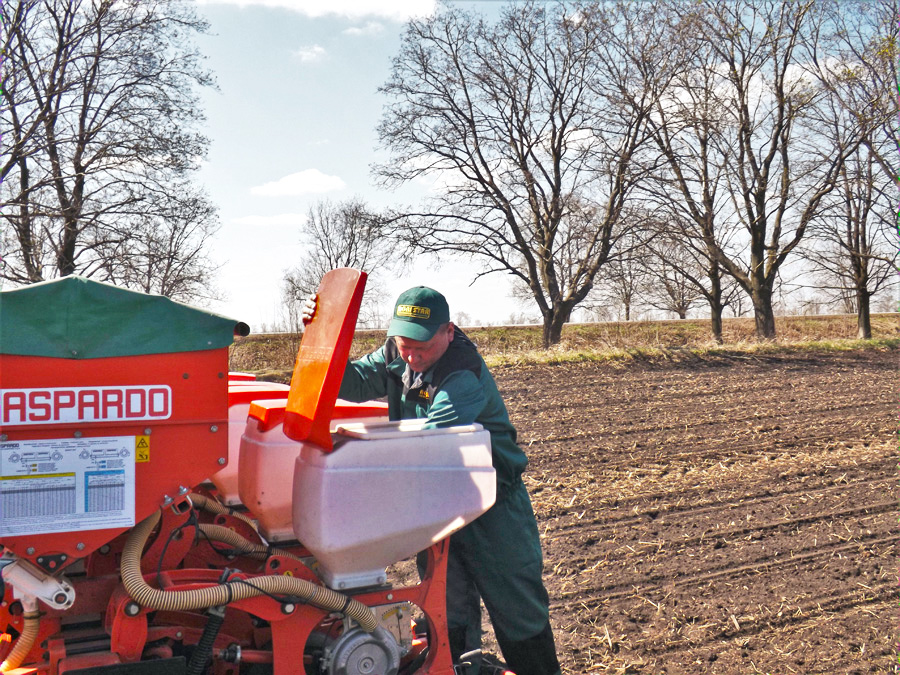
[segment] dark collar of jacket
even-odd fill
[[[480,376],[481,360],[476,347],[460,328],[455,326],[453,340],[444,354],[433,366],[423,373],[414,372],[402,359],[393,337],[388,338],[385,344],[386,367],[389,375],[401,383],[405,391],[427,387],[432,390],[439,388],[442,381],[449,373],[461,370],[469,370]]]

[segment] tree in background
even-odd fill
[[[599,289],[600,303],[621,308],[618,318],[626,322],[638,318],[638,311],[640,303],[645,296],[645,291],[647,282],[644,266],[635,258],[631,256],[621,256],[613,259],[604,269],[599,280],[600,284]],[[587,305],[596,312],[597,300]]]
[[[689,247],[682,246],[677,236],[663,224],[661,236],[655,237],[647,246],[647,252],[640,259],[646,281],[645,302],[655,309],[674,314],[680,319],[686,319],[689,311],[703,298],[705,265],[703,258],[695,256]]]
[[[361,199],[351,199],[343,202],[320,201],[309,208],[305,222],[301,227],[301,238],[308,249],[296,266],[285,272],[282,294],[289,330],[300,331],[302,324],[299,311],[303,303],[310,295],[315,293],[323,275],[334,268],[351,267],[363,270],[369,274],[364,298],[359,317],[360,326],[372,328],[381,326],[391,312],[383,310],[387,299],[381,274],[398,265],[397,242],[391,239],[384,220],[369,210]]]
[[[654,168],[638,188],[638,193],[655,206],[660,227],[658,242],[649,253],[663,279],[662,292],[657,294],[666,306],[671,305],[675,294],[674,304],[684,309],[692,294],[684,284],[690,284],[706,301],[709,309],[712,339],[722,343],[722,314],[737,290],[719,261],[718,248],[731,249],[731,241],[737,237],[737,219],[730,217],[730,201],[725,187],[728,158],[737,152],[733,120],[715,91],[722,75],[713,68],[697,67],[714,59],[712,47],[707,42],[697,39],[694,22],[673,12],[659,15],[656,20],[668,22],[666,30],[673,37],[668,42],[673,56],[665,66],[671,70],[671,78],[648,77],[646,87],[656,87],[661,80],[667,87],[655,95],[656,109],[648,121],[654,143],[644,149],[645,163]]]
[[[410,21],[389,79],[381,89],[390,99],[379,127],[380,139],[392,156],[376,172],[389,184],[399,184],[425,176],[439,180],[437,197],[420,209],[410,209],[396,216],[409,242],[422,251],[457,253],[483,262],[482,275],[502,272],[512,275],[530,294],[542,316],[544,347],[557,343],[573,309],[586,299],[624,228],[622,213],[629,194],[639,177],[632,159],[646,137],[646,117],[652,109],[651,93],[641,88],[640,70],[666,58],[668,50],[649,19],[655,8],[638,2],[580,4],[577,10],[529,2],[505,6],[496,24],[489,24],[473,13],[446,6],[431,18]]]
[[[595,316],[602,316],[611,319],[630,321],[639,317],[639,310],[646,305],[649,293],[650,278],[648,274],[647,241],[643,237],[650,229],[633,227],[629,229],[618,243],[616,251],[598,276],[596,285],[585,301],[584,308]],[[650,218],[645,214],[631,214],[629,219]]]
[[[829,0],[823,3],[832,30],[818,37],[819,52],[831,58],[816,58],[815,73],[845,113],[850,116],[861,130],[862,140],[886,176],[900,189],[900,113],[897,96],[900,85],[900,31],[900,0]]]
[[[833,300],[842,302],[847,310],[856,312],[858,319],[858,338],[871,339],[870,300],[874,294],[884,288],[897,287],[896,276],[898,257],[896,222],[896,192],[891,180],[881,169],[876,155],[864,145],[842,167],[839,184],[820,215],[811,223],[811,235],[801,254],[813,268],[817,280],[816,288]]]
[[[852,154],[841,172],[835,193],[828,201],[828,208],[813,225],[814,240],[804,249],[804,256],[818,274],[819,288],[834,299],[841,298],[847,310],[857,312],[859,338],[871,338],[870,305],[874,293],[897,286],[898,232],[897,198],[900,187],[900,130],[897,88],[900,83],[898,68],[900,29],[897,19],[900,9],[898,0],[831,1],[825,5],[832,30],[816,38],[817,52],[831,57],[816,59],[814,74],[829,93],[833,109],[826,123],[835,138],[847,138],[852,132],[860,135],[861,147]]]
[[[669,212],[685,252],[705,258],[707,271],[701,287],[710,307],[714,339],[721,340],[721,314],[727,303],[724,290],[738,283],[754,304],[758,335],[766,340],[774,335],[773,299],[784,266],[811,231],[814,218],[827,207],[829,196],[844,180],[842,165],[864,144],[888,174],[896,153],[884,151],[896,145],[896,101],[885,84],[896,77],[896,1],[791,3],[719,2],[710,0],[688,7],[679,2],[669,3],[669,43],[677,54],[668,64],[679,71],[671,78],[648,78],[648,88],[663,80],[669,88],[656,94],[657,109],[649,121],[662,165],[640,188],[662,213]],[[645,149],[648,164],[658,163],[658,158]]]
[[[164,202],[151,210],[152,215],[123,216],[115,225],[121,234],[95,250],[96,268],[88,270],[90,276],[145,292],[159,294],[184,302],[211,297],[210,292],[214,270],[206,255],[214,231],[209,224],[216,222],[216,208],[193,186],[186,181],[180,191],[164,198]]]
[[[716,234],[699,231],[714,260],[741,285],[753,303],[758,339],[775,338],[774,300],[779,274],[785,262],[805,236],[810,223],[822,207],[823,199],[835,188],[844,161],[862,141],[859,133],[839,136],[822,131],[823,116],[829,112],[826,90],[804,73],[804,66],[816,55],[814,38],[826,25],[825,15],[813,0],[784,3],[779,0],[751,1],[703,0],[690,6],[673,3],[689,33],[695,34],[702,45],[691,67],[708,72],[708,87],[718,110],[725,113],[724,123],[711,132],[724,163],[721,168],[730,207],[726,215],[739,225],[740,236],[725,241]]]
[[[191,177],[208,144],[195,127],[203,119],[195,89],[212,84],[192,43],[192,37],[208,28],[189,5],[175,0],[15,0],[4,3],[3,70],[3,101],[0,122],[5,154],[0,162],[1,278],[20,284],[77,273],[145,290],[154,290],[187,299],[208,293],[212,273],[204,254],[208,240],[217,228],[216,212],[203,194],[191,184]]]

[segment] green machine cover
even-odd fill
[[[166,297],[133,291],[75,276],[66,277],[0,292],[0,354],[82,359],[207,350],[225,347],[232,343],[236,325],[234,320],[173,301]]]

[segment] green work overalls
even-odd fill
[[[425,373],[414,373],[400,357],[392,337],[376,351],[347,365],[339,396],[355,402],[387,397],[390,420],[425,418],[431,428],[478,423],[490,432],[493,464],[497,475],[497,502],[486,513],[451,536],[450,557],[448,564],[448,621],[454,653],[480,646],[480,596],[484,601],[508,666],[522,675],[534,672],[550,675],[559,670],[549,623],[548,596],[542,581],[542,556],[539,535],[529,496],[520,478],[528,459],[516,443],[516,435],[495,382],[474,345],[457,327],[452,341],[442,358]],[[516,661],[526,661],[514,667]]]

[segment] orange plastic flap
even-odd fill
[[[229,381],[228,390],[229,407],[235,405],[251,402],[258,399],[286,399],[289,392],[289,386],[280,383],[266,382],[255,382]]]
[[[259,400],[255,400],[251,403],[249,408],[248,417],[257,420],[257,428],[261,431],[268,431],[275,427],[283,422],[285,414],[286,400],[282,399]]]
[[[295,441],[308,441],[318,445],[327,453],[333,449],[330,431],[330,422],[349,354],[367,276],[365,272],[349,268],[340,268],[326,273],[319,284],[317,308],[313,319],[307,326],[302,339],[291,382],[291,387],[285,412],[284,433]]]
[[[250,405],[248,417],[256,419],[258,431],[268,431],[284,422],[286,403],[284,398],[268,400],[254,400]],[[338,398],[335,404],[333,412],[333,420],[375,417],[388,417],[388,403],[377,401],[371,401],[360,403],[348,401]]]

